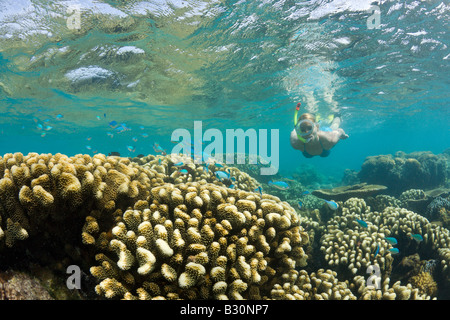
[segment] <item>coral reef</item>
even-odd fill
[[[202,181],[227,187],[250,191],[254,191],[260,184],[247,173],[240,170],[234,166],[229,166],[225,164],[216,164],[212,158],[205,164],[197,164],[188,156],[181,154],[177,155],[171,154],[164,156],[158,156],[150,155],[138,158],[132,158],[131,160],[144,167],[165,175],[164,182],[176,184],[191,182],[197,182]],[[225,172],[229,177],[220,178],[215,174],[219,171]]]
[[[436,198],[432,200],[430,204],[427,207],[425,212],[425,216],[430,220],[437,220],[442,219],[442,220],[447,222],[450,217],[450,200],[445,198],[440,197],[436,197]],[[448,227],[448,224],[445,226]]]
[[[53,300],[53,299],[46,289],[40,282],[39,280],[26,274],[27,273],[19,272],[8,271],[0,274],[0,300]]]
[[[48,268],[61,276],[68,265],[75,264],[81,266],[85,287],[77,298],[98,298],[121,299],[332,299],[340,300],[371,299],[419,299],[450,298],[450,232],[441,224],[431,223],[425,216],[424,203],[429,204],[429,217],[442,214],[446,198],[432,195],[421,189],[407,189],[397,198],[385,195],[333,199],[338,203],[338,209],[330,210],[323,200],[305,193],[305,186],[297,180],[289,180],[290,190],[271,189],[235,167],[213,163],[202,165],[171,156],[146,156],[132,159],[101,155],[77,155],[73,157],[57,154],[16,153],[0,156],[0,274],[11,267],[21,270],[30,269],[30,260],[38,265],[28,276],[55,280],[42,270]],[[5,279],[0,276],[3,297],[19,298]],[[65,292],[51,289],[52,298],[72,297]],[[376,269],[379,282],[367,281]],[[254,189],[259,185],[263,186],[264,194]],[[299,200],[303,202],[304,210],[296,207]],[[393,244],[386,237],[394,237],[399,241]],[[434,190],[433,194],[445,195],[445,191]]]
[[[371,185],[364,183],[353,185],[347,186],[343,186],[330,189],[323,189],[315,190],[311,193],[316,196],[327,200],[344,201],[349,199],[353,197],[364,198],[377,194],[388,188],[381,185]]]
[[[435,155],[430,152],[416,152],[408,154],[399,151],[394,156],[390,155],[369,156],[362,165],[358,176],[361,182],[366,182],[370,184],[379,184],[387,186],[390,192],[397,195],[408,189],[429,189],[445,185],[447,170],[447,163],[445,158],[441,155]]]
[[[200,299],[254,299],[269,298],[273,286],[281,281],[283,276],[296,268],[306,266],[306,256],[303,250],[308,241],[308,236],[298,224],[297,213],[287,204],[272,196],[233,190],[216,185],[193,182],[179,185],[168,184],[151,189],[151,194],[145,203],[137,203],[135,208],[116,216],[116,225],[113,229],[109,243],[105,242],[107,235],[96,230],[91,236],[98,239],[90,243],[102,251],[95,256],[100,265],[91,268],[91,273],[101,281],[95,291],[108,298],[143,299]]]
[[[115,209],[147,197],[149,187],[163,182],[162,176],[156,172],[141,167],[124,158],[114,157],[108,157],[98,154],[93,157],[86,155],[78,155],[71,158],[61,154],[41,154],[31,153],[25,156],[21,153],[7,154],[0,158],[0,247],[2,242],[8,247],[12,247],[16,243],[35,236],[44,241],[43,237],[59,238],[64,242],[77,235],[74,227],[92,210],[99,210],[112,213]],[[48,230],[47,234],[41,231]]]
[[[340,208],[335,216],[326,222],[324,227],[310,219],[301,218],[301,224],[310,235],[310,240],[319,244],[310,243],[310,248],[313,252],[307,249],[308,255],[315,257],[312,261],[308,258],[308,265],[317,268],[328,268],[336,272],[340,279],[350,279],[349,287],[358,299],[397,299],[412,298],[429,299],[435,297],[436,291],[429,289],[433,287],[430,283],[421,287],[417,278],[411,279],[413,277],[418,277],[420,273],[442,268],[436,278],[443,276],[448,278],[448,261],[449,255],[445,254],[450,242],[449,230],[437,225],[431,224],[425,217],[404,208],[396,207],[384,207],[382,212],[372,210],[363,199],[352,198],[340,204]],[[366,289],[367,271],[374,266],[379,270],[382,290]],[[419,255],[428,257],[441,255],[441,268],[434,268],[435,260],[421,261]],[[395,237],[398,241],[397,246],[399,253],[391,250],[395,247],[386,238]],[[417,258],[408,262],[401,258],[417,252]],[[419,234],[423,236],[423,241],[419,242],[413,239],[412,234]],[[393,276],[397,278],[391,288],[389,284]],[[400,269],[405,278],[397,279]],[[319,261],[321,256],[324,261]]]
[[[412,285],[413,287],[418,288],[421,293],[431,297],[435,297],[437,293],[437,285],[433,278],[431,274],[427,272],[421,272],[421,273],[410,278],[409,281]]]

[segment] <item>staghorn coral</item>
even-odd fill
[[[43,154],[31,153],[25,156],[21,153],[7,154],[0,158],[0,213],[2,217],[0,221],[0,240],[4,239],[7,247],[11,247],[18,241],[35,236],[59,236],[65,239],[75,235],[75,230],[70,228],[72,223],[78,224],[94,209],[106,212],[113,212],[116,208],[131,204],[148,196],[148,187],[163,182],[162,176],[153,171],[141,168],[127,159],[116,157],[108,157],[98,154],[93,157],[86,155],[77,155],[71,158],[61,154]],[[42,233],[41,230],[47,230],[49,233]]]
[[[96,288],[97,293],[109,298],[142,299],[158,298],[173,299],[255,299],[270,298],[272,288],[283,276],[296,268],[306,265],[306,255],[302,249],[308,241],[308,236],[299,225],[297,214],[289,205],[275,197],[226,188],[219,186],[195,182],[177,185],[167,184],[152,188],[147,201],[148,207],[130,208],[117,218],[116,225],[112,230],[112,237],[107,248],[99,246],[104,251],[96,256],[99,265],[91,268],[91,273],[101,282]]]

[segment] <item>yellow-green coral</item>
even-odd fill
[[[53,233],[59,232],[56,225],[82,219],[92,210],[112,212],[116,209],[133,203],[148,196],[148,187],[163,182],[162,176],[153,171],[142,168],[125,158],[113,157],[108,157],[98,154],[93,157],[86,155],[78,155],[71,157],[60,154],[43,154],[31,153],[25,156],[20,153],[7,154],[0,158],[0,212],[3,218],[0,222],[0,228],[5,234],[5,242],[8,247],[13,246],[16,241],[23,240],[40,232],[41,227],[51,228],[55,226]],[[60,236],[65,237],[64,233],[67,229],[59,228]]]
[[[376,288],[371,285],[367,286],[367,279],[362,276],[355,276],[352,282],[351,286],[352,290],[356,291],[358,296],[360,300],[429,300],[432,298],[430,296],[422,292],[418,288],[414,288],[411,284],[403,285],[399,281],[395,282],[391,287],[390,284],[390,277],[385,278],[381,281],[380,288]]]
[[[410,278],[409,281],[413,287],[418,288],[421,293],[427,295],[431,297],[435,297],[437,293],[437,285],[433,278],[431,274],[427,272],[422,272]]]
[[[220,167],[216,166],[212,158],[207,162],[202,164],[194,162],[191,158],[186,155],[180,154],[172,154],[164,156],[159,156],[150,155],[140,158],[133,158],[132,160],[144,167],[149,168],[165,175],[164,181],[173,184],[179,184],[189,182],[207,182],[222,186],[231,187],[247,191],[253,191],[259,185],[257,181],[248,174],[235,167],[224,164]],[[225,171],[230,174],[230,178],[222,180],[217,178],[215,174],[218,171]],[[184,169],[188,173],[180,173],[180,169]]]
[[[306,266],[306,256],[302,248],[308,241],[308,236],[298,224],[298,218],[293,208],[273,197],[261,197],[257,194],[208,184],[194,183],[176,185],[168,184],[152,188],[147,201],[149,206],[143,210],[129,209],[123,213],[113,229],[109,247],[98,259],[101,265],[91,268],[91,273],[101,281],[96,291],[108,297],[129,298],[145,298],[188,299],[211,298],[222,299],[265,298],[270,297],[272,286],[280,280],[282,276],[297,267]],[[89,218],[86,222],[84,230],[89,230],[94,218]]]

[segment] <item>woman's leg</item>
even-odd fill
[[[339,113],[335,113],[334,115],[334,119],[332,121],[330,125],[330,128],[333,130],[337,130],[340,126],[342,121],[341,120],[341,114]]]

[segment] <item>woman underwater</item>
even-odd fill
[[[295,126],[290,135],[290,142],[293,148],[301,151],[306,158],[311,158],[315,156],[327,157],[330,153],[330,149],[332,148],[341,140],[347,139],[349,137],[340,126],[341,122],[341,117],[339,113],[335,114],[333,119],[329,127],[320,127],[316,120],[315,116],[309,113],[303,113],[297,120],[297,115],[300,108],[300,103],[298,103],[296,109],[294,120]]]

